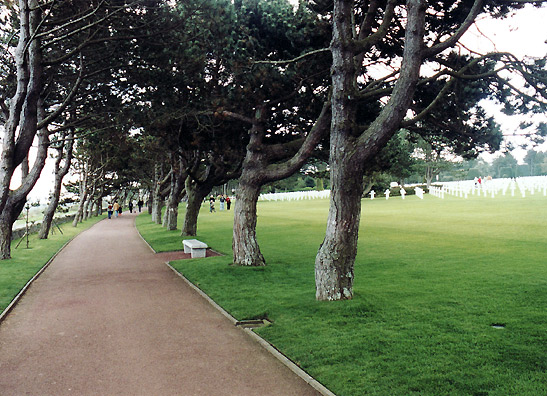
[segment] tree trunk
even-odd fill
[[[84,188],[81,196],[77,213],[73,221],[72,225],[73,227],[77,227],[78,223],[82,221],[84,213],[85,204],[87,200],[88,190]]]
[[[260,191],[260,185],[256,185],[245,180],[242,175],[236,197],[234,209],[233,244],[233,249],[234,265],[243,266],[265,266],[266,262],[260,250],[256,237],[257,209],[257,202]]]
[[[331,193],[329,213],[325,238],[316,257],[315,264],[316,296],[317,300],[332,300],[351,299],[353,295],[352,289],[354,276],[353,269],[356,254],[360,213],[360,205],[363,188],[363,164],[355,161],[356,103],[353,97],[356,90],[355,81],[355,65],[353,49],[351,47],[353,36],[351,17],[353,13],[353,1],[335,1],[335,17],[333,21],[333,36],[331,46],[333,61],[331,70],[332,80],[332,103],[330,164],[331,168]]]
[[[152,221],[158,224],[162,224],[161,211],[165,204],[166,193],[163,192],[163,185],[168,179],[162,180],[163,174],[160,164],[156,164],[155,169],[155,181],[153,193],[152,198],[152,207],[151,209]]]
[[[154,195],[154,198],[152,204],[152,221],[156,223],[157,224],[162,224],[161,213],[164,206],[164,200],[158,195],[159,196]]]
[[[93,187],[90,192],[87,196],[87,198],[84,204],[84,208],[82,216],[80,219],[80,222],[87,220],[91,217],[91,213],[94,200],[94,198],[95,188]]]
[[[351,299],[353,295],[354,265],[357,247],[363,185],[364,164],[385,145],[398,128],[411,102],[422,60],[421,55],[423,41],[425,9],[421,0],[407,0],[408,19],[405,37],[405,46],[400,75],[394,87],[391,97],[378,116],[363,133],[356,129],[356,104],[354,98],[357,88],[354,56],[352,19],[354,2],[347,0],[334,0],[333,33],[331,48],[333,61],[331,70],[332,82],[332,112],[330,146],[331,182],[331,196],[326,235],[317,255],[315,263],[316,289],[316,299],[321,300],[332,300]]]
[[[178,206],[184,194],[185,181],[187,174],[183,169],[179,159],[175,159],[172,164],[171,180],[169,197],[167,201],[166,209],[163,224],[168,230],[177,230],[178,214]]]
[[[195,183],[189,176],[186,181],[186,190],[188,199],[183,229],[181,235],[186,236],[197,236],[197,222],[200,210],[204,199],[211,191],[212,187],[202,185]]]
[[[162,224],[162,227],[167,227],[168,217],[169,219],[169,209],[167,205],[165,207],[166,210],[163,212],[161,224]]]
[[[266,262],[260,250],[256,237],[257,209],[257,202],[261,187],[267,183],[288,177],[296,172],[310,156],[322,137],[328,130],[331,114],[331,101],[326,101],[323,106],[320,116],[306,137],[299,146],[298,152],[294,153],[286,145],[280,152],[278,147],[262,144],[265,133],[264,119],[267,114],[263,108],[256,109],[246,153],[242,168],[234,209],[233,240],[233,264],[243,266],[265,266]]]
[[[11,259],[12,227],[17,218],[21,213],[27,200],[20,200],[13,203],[9,197],[4,208],[0,213],[0,260]]]
[[[5,210],[0,212],[0,260],[11,259],[11,250],[12,228],[12,222],[9,208],[5,207]]]
[[[374,187],[374,181],[372,180],[370,180],[364,183],[364,189],[362,193],[362,197],[364,197],[368,194],[369,194],[372,189],[373,185]]]
[[[55,194],[53,194],[43,216],[40,230],[38,235],[40,239],[47,239],[50,231],[52,222],[54,217],[54,214],[59,202],[59,196],[55,196]]]
[[[35,184],[45,163],[47,156],[47,150],[48,138],[47,131],[42,130],[39,139],[39,150],[31,172],[27,168],[23,170],[23,180],[21,186],[14,191],[10,190],[13,175],[16,168],[26,160],[30,148],[38,131],[38,110],[40,94],[42,87],[42,58],[40,40],[36,35],[41,19],[41,8],[36,4],[25,1],[19,1],[19,28],[18,43],[14,58],[17,72],[15,93],[9,102],[9,114],[3,125],[2,153],[0,155],[0,259],[6,259],[10,258],[12,228],[13,224],[23,208],[28,194]]]
[[[102,215],[102,206],[103,198],[102,196],[103,192],[101,189],[101,195],[96,199],[95,204],[95,209],[93,213],[93,216],[96,217],[100,215]]]
[[[315,264],[316,296],[317,300],[334,300],[351,299],[353,296],[354,264],[357,251],[358,234],[360,221],[362,191],[363,193],[363,178],[354,177],[355,173],[363,173],[362,164],[354,163],[351,157],[344,155],[335,155],[331,152],[332,159],[331,166],[331,189],[330,206],[327,224],[326,236],[317,254]],[[341,149],[337,153],[344,153]]]
[[[25,173],[28,172],[23,179],[20,187],[10,193],[0,214],[0,238],[3,238],[0,242],[0,259],[10,258],[10,253],[12,229],[14,223],[24,207],[27,200],[27,196],[36,183],[45,164],[47,156],[47,148],[49,145],[49,136],[46,130],[41,130],[38,135],[38,151],[31,171],[25,170]]]
[[[68,135],[62,134],[61,139],[68,138],[68,143],[63,143],[59,150],[54,166],[54,185],[49,204],[44,213],[41,226],[39,233],[39,239],[47,239],[50,231],[55,211],[59,203],[63,179],[69,171],[73,155],[73,134],[71,131]],[[64,152],[65,162],[62,168],[60,165]]]

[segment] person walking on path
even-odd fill
[[[133,204],[131,200],[130,199],[128,206],[130,213],[133,213]]]
[[[107,208],[108,218],[109,219],[111,219],[113,211],[113,207],[111,203],[109,203]]]
[[[113,206],[114,214],[117,219],[119,211],[120,206],[116,200]]]
[[[186,396],[209,395],[221,396],[238,395],[278,396],[283,395],[313,396],[319,394],[214,308],[164,264],[164,260],[154,254],[139,236],[134,225],[136,214],[129,214],[115,222],[102,221],[77,236],[55,258],[0,325],[0,393],[4,396],[33,395],[137,395]],[[120,239],[126,248],[119,249]]]
[[[142,208],[144,204],[143,200],[141,199],[139,199],[138,204],[137,202],[138,208],[139,213],[141,213]]]

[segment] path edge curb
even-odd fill
[[[10,303],[0,314],[0,324],[6,319],[8,315],[11,311],[18,303],[32,284],[49,266],[58,255],[65,249],[67,245],[71,242],[78,236],[91,228],[90,226],[88,229],[84,230],[70,238],[42,267],[25,285],[13,299]]]
[[[238,327],[243,331],[249,335],[253,340],[257,342],[294,373],[323,396],[337,396],[335,394],[303,370],[271,344],[250,329]],[[238,321],[213,300],[204,292],[190,281],[182,274],[173,267],[168,261],[164,263],[189,286],[231,322],[235,325]]]
[[[245,329],[240,327],[238,328],[248,334],[253,340],[257,342],[296,375],[303,380],[323,396],[338,396],[331,391],[307,373],[272,345],[250,329]],[[169,262],[165,262],[165,264],[190,287],[215,308],[235,326],[238,321],[230,314],[219,305],[204,292],[190,281],[182,274],[172,266]],[[141,234],[138,229],[135,222],[134,224],[137,233],[150,249],[155,253],[157,253]]]

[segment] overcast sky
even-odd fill
[[[478,49],[482,52],[499,51],[510,52],[520,58],[528,56],[537,57],[544,57],[547,53],[547,6],[538,9],[528,5],[526,8],[515,13],[512,17],[501,20],[481,20],[464,37],[464,43],[474,49]],[[518,130],[519,123],[529,118],[507,116],[501,113],[493,103],[482,103],[485,108],[496,117],[497,122],[501,124],[502,129],[505,135],[509,135]],[[517,149],[512,153],[521,161],[525,154],[525,150]],[[522,142],[521,138],[507,138],[515,144]],[[535,120],[547,121],[546,116],[535,116]],[[537,148],[541,150],[547,150],[547,143]],[[487,159],[492,159],[491,155],[483,155]]]

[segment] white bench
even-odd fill
[[[189,239],[187,240],[183,240],[184,252],[187,253],[191,253],[191,257],[194,258],[199,258],[206,257],[206,250],[208,247],[208,245],[198,240],[194,239]]]

